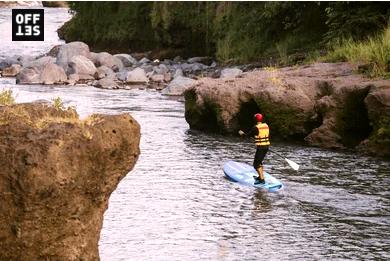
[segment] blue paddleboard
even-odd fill
[[[258,175],[255,169],[251,166],[247,164],[233,161],[228,161],[223,165],[223,170],[226,176],[233,181],[237,182],[241,184],[258,188],[265,189],[272,192],[276,191],[283,188],[283,184],[277,179],[271,175],[265,172],[264,173],[265,180],[265,184],[254,185],[254,177],[257,177]]]

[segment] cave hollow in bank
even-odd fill
[[[353,148],[360,144],[363,140],[367,139],[372,131],[368,114],[364,101],[371,87],[366,87],[366,88],[355,90],[345,94],[346,95],[342,103],[343,105],[340,110],[337,114],[336,119],[336,125],[337,131],[342,138],[341,141],[343,145],[349,148]]]

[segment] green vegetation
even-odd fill
[[[378,76],[385,77],[390,77],[390,27],[388,27],[382,34],[370,37],[366,40],[358,42],[351,39],[343,41],[339,44],[336,44],[332,51],[325,57],[326,61],[334,62],[335,61],[346,61],[357,64],[365,64],[361,68],[361,72],[365,73],[369,76],[374,77]]]
[[[14,99],[12,90],[4,90],[0,92],[0,105],[11,105],[15,103],[15,99]]]
[[[244,63],[254,61],[274,61],[277,57],[281,65],[290,64],[301,60],[305,53],[313,54],[311,59],[321,51],[326,50],[335,43],[347,39],[354,41],[364,40],[382,30],[389,24],[390,4],[386,2],[102,2],[68,2],[75,16],[61,28],[60,35],[68,41],[80,40],[99,50],[137,52],[153,50],[154,56],[171,56],[179,54],[186,56],[208,55],[216,57],[220,62]]]
[[[58,110],[65,110],[65,109],[62,99],[59,97],[57,97],[53,99],[53,106]]]

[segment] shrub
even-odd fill
[[[14,99],[12,90],[4,90],[0,92],[0,105],[10,105],[15,103],[15,99]]]
[[[390,27],[388,27],[382,34],[368,38],[367,40],[358,42],[350,39],[335,43],[333,49],[324,59],[329,62],[346,61],[356,64],[364,64],[364,73],[371,77],[390,77]]]
[[[63,102],[60,97],[57,97],[53,99],[53,106],[58,110],[65,110],[65,108]]]

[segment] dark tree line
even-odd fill
[[[97,49],[102,49],[134,52],[152,50],[159,50],[160,54],[171,56],[175,54],[180,54],[185,56],[206,55],[216,56],[220,61],[227,61],[246,62],[256,60],[265,56],[284,55],[296,52],[303,52],[325,48],[330,44],[341,39],[351,38],[356,40],[360,40],[382,31],[389,24],[390,8],[390,3],[386,2],[294,2],[289,2],[69,2],[70,8],[75,14],[74,18],[60,29],[60,35],[68,41],[80,40],[85,42]]]

